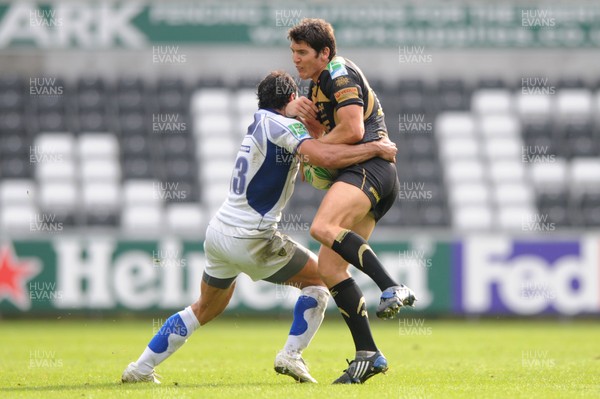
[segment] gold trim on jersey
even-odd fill
[[[375,98],[373,91],[369,88],[368,90],[366,102],[368,105],[364,110],[364,120],[366,120],[372,113],[374,108]]]
[[[320,87],[315,85],[313,88],[313,93],[311,93],[311,99],[313,103],[320,102],[331,102],[329,98],[323,93]],[[315,90],[316,88],[316,92],[315,94]]]

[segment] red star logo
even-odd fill
[[[26,286],[27,282],[40,273],[41,269],[40,265],[34,261],[20,261],[16,259],[10,246],[6,246],[0,249],[0,303],[4,298],[11,302],[18,308],[25,311],[31,308],[31,300],[29,296],[29,291]]]

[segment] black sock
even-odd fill
[[[357,351],[378,351],[371,333],[366,307],[363,295],[358,286],[352,278],[348,278],[334,286],[329,290],[351,332],[355,345]]]
[[[334,241],[332,245],[332,249],[348,262],[369,276],[377,285],[382,291],[392,286],[398,285],[387,272],[366,241],[357,234],[349,230],[343,230]]]

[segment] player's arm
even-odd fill
[[[287,104],[285,110],[286,117],[295,118],[303,123],[313,138],[318,138],[322,137],[326,130],[324,126],[318,121],[317,116],[318,109],[311,100],[306,97],[298,97]]]
[[[325,143],[336,144],[354,144],[362,140],[364,135],[364,94],[360,86],[358,76],[353,73],[347,73],[339,76],[332,80],[325,82],[323,86],[323,92],[329,99],[334,106],[334,111],[335,127],[320,139]]]
[[[311,137],[315,139],[321,139],[326,131],[325,127],[315,118],[305,118],[299,117],[298,119],[304,124],[308,131]]]
[[[303,119],[316,119],[318,110],[314,104],[309,98],[305,97],[298,97],[286,104],[285,112],[285,116],[290,118],[294,118],[299,117]]]
[[[304,157],[305,161],[313,165],[333,169],[338,169],[362,162],[375,157],[380,157],[391,162],[395,162],[395,157],[397,150],[396,145],[392,142],[388,140],[381,140],[357,145],[339,144],[325,144],[319,140],[309,139],[303,141],[297,149],[297,153]]]
[[[363,105],[350,104],[342,107],[338,108],[336,112],[338,121],[335,127],[327,134],[321,137],[320,142],[331,144],[353,144],[359,142],[364,137],[364,132]]]

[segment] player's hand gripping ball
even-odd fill
[[[304,163],[303,168],[303,172],[304,180],[309,183],[314,187],[320,190],[326,190],[330,188],[338,174],[338,171],[334,169],[329,169],[322,167],[315,166],[308,163]]]

